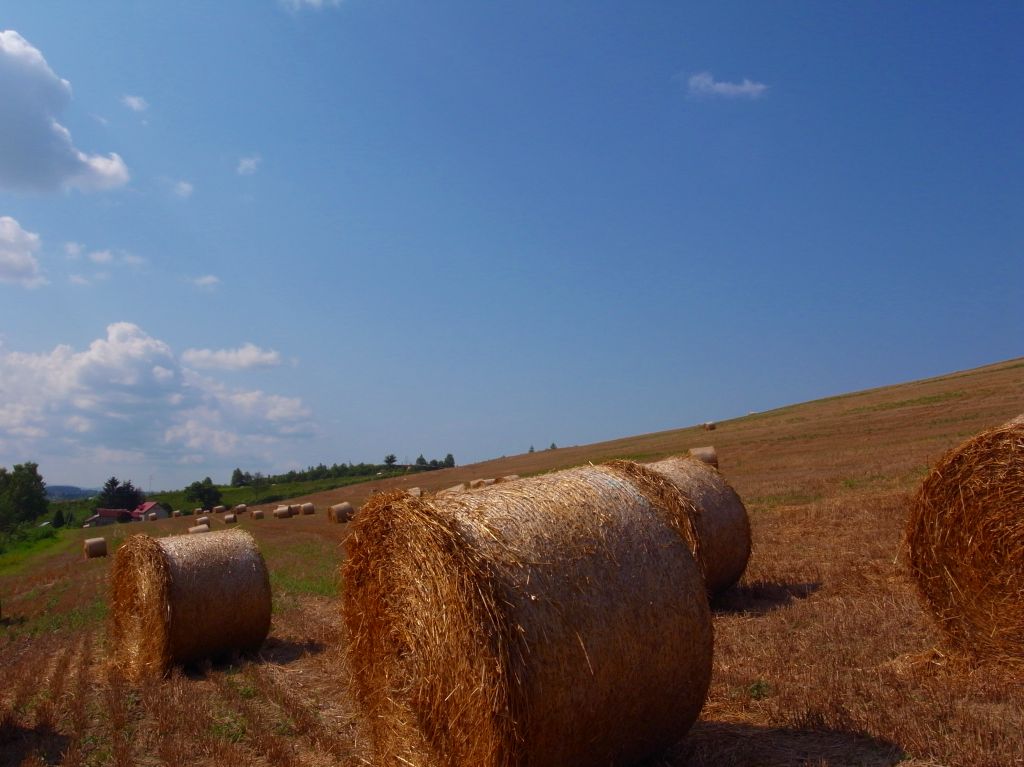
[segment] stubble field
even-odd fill
[[[108,559],[83,561],[79,545],[88,533],[106,535],[112,552],[128,533],[184,533],[189,518],[76,532],[65,545],[21,562],[0,562],[0,765],[365,765],[369,749],[348,693],[343,662],[338,573],[347,526],[329,524],[323,509],[341,499],[360,503],[371,490],[415,485],[436,490],[471,478],[526,474],[617,458],[652,460],[707,443],[718,447],[722,472],[748,505],[754,540],[753,558],[741,584],[714,604],[715,655],[712,687],[700,720],[683,742],[650,766],[717,765],[1024,765],[1024,669],[995,663],[970,664],[948,652],[920,605],[901,565],[900,550],[907,498],[942,452],[977,432],[1024,412],[1024,360],[1015,360],[949,376],[798,405],[721,423],[713,433],[691,428],[523,455],[475,465],[351,487],[302,498],[317,503],[317,515],[240,522],[257,537],[271,573],[275,605],[270,636],[259,656],[177,671],[167,679],[137,687],[125,684],[108,662],[119,650],[106,641]]]

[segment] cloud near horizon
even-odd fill
[[[118,154],[87,154],[74,146],[70,131],[56,119],[71,101],[71,87],[68,81],[57,76],[47,63],[41,52],[14,30],[0,31],[0,126],[0,188],[18,192],[48,192],[73,188],[85,191],[108,189],[124,185],[130,180],[127,166]]]
[[[105,337],[92,341],[84,352],[63,344],[46,353],[0,352],[0,465],[34,455],[33,460],[63,458],[103,462],[103,455],[125,453],[153,466],[210,461],[226,458],[238,463],[262,461],[276,445],[314,432],[310,411],[299,398],[270,394],[260,390],[235,388],[189,369],[184,354],[179,359],[167,343],[151,336],[134,323],[120,322],[107,326]]]
[[[699,96],[714,96],[728,98],[745,98],[754,99],[759,98],[769,89],[766,84],[752,81],[745,78],[741,83],[734,83],[723,81],[716,81],[710,72],[705,71],[690,76],[687,81],[689,94]]]
[[[182,354],[182,361],[195,368],[237,371],[262,367],[275,367],[281,365],[282,361],[279,352],[272,350],[265,350],[247,341],[243,346],[236,349],[213,350],[207,349],[186,349]]]
[[[34,288],[47,283],[42,274],[36,254],[40,247],[40,239],[38,234],[23,229],[17,220],[8,216],[0,216],[0,282],[19,285],[28,288]]]

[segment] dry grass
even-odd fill
[[[1019,671],[991,661],[972,663],[950,654],[899,561],[909,499],[941,456],[964,440],[1019,413],[1024,395],[1024,359],[931,380],[790,407],[720,423],[714,435],[723,473],[747,504],[755,546],[743,580],[713,603],[715,651],[711,689],[700,719],[682,741],[648,767],[795,765],[937,767],[1010,767],[1023,764],[1024,692]],[[258,657],[238,664],[193,667],[156,683],[131,688],[107,672],[107,662],[117,651],[105,639],[105,592],[112,558],[83,560],[79,544],[38,558],[16,571],[0,569],[0,767],[11,765],[339,765],[365,767],[369,742],[356,715],[347,677],[334,571],[345,556],[340,545],[352,525],[328,523],[324,515],[300,516],[286,523],[252,522],[247,516],[238,524],[258,537],[275,588],[271,631]],[[616,458],[650,461],[707,443],[708,435],[697,426],[582,447],[569,447],[348,488],[307,498],[319,506],[348,501],[357,506],[369,490],[419,486],[429,492],[477,477],[523,475]],[[153,536],[183,532],[193,517],[146,523]],[[133,526],[121,524],[103,529],[112,551]]]

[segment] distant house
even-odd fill
[[[156,502],[145,502],[130,513],[134,521],[146,521],[148,513],[156,513],[158,519],[168,517],[168,514],[160,504]]]
[[[91,527],[103,526],[120,522],[123,523],[133,521],[133,513],[126,509],[109,509],[99,508],[96,514],[85,520],[85,524],[87,524]]]
[[[157,502],[145,502],[135,509],[130,511],[126,509],[97,509],[97,513],[85,520],[85,524],[94,527],[118,523],[124,523],[136,521],[145,521],[149,513],[156,513],[157,518],[167,518],[169,513]]]

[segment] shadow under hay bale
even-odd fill
[[[943,456],[932,470],[911,502],[906,534],[909,570],[923,601],[952,645],[972,656],[1024,658],[1024,424],[1016,420],[974,436]]]
[[[758,581],[737,586],[724,592],[715,598],[711,605],[714,614],[736,614],[763,615],[791,604],[796,600],[806,599],[820,589],[821,581],[784,583],[778,582]]]
[[[741,499],[720,473],[702,461],[688,457],[674,457],[648,464],[638,464],[626,461],[613,461],[608,465],[622,472],[642,489],[649,488],[649,494],[659,494],[661,504],[677,519],[680,532],[690,544],[692,552],[703,570],[708,591],[712,595],[720,594],[735,585],[745,572],[751,554],[751,533],[748,515]],[[671,487],[662,487],[666,481]]]
[[[689,547],[650,500],[613,469],[589,466],[489,487],[476,492],[416,499],[401,491],[378,496],[362,507],[346,543],[348,558],[343,567],[343,616],[347,633],[346,655],[356,699],[372,732],[377,763],[482,767],[631,764],[670,747],[686,733],[702,707],[710,680],[712,632],[704,584]]]
[[[108,553],[107,543],[104,537],[93,538],[85,539],[83,543],[83,554],[86,559],[101,557],[106,557]]]
[[[257,650],[268,634],[271,614],[271,593],[267,568],[253,537],[240,529],[199,535],[174,536],[156,539],[143,535],[132,535],[117,552],[111,569],[110,633],[112,646],[120,648],[115,661],[128,678],[137,679],[162,675],[174,664],[188,663],[223,653]]]

